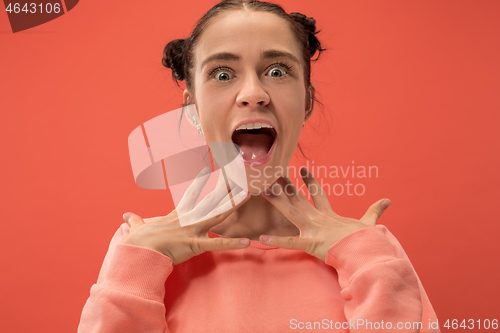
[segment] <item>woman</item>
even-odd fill
[[[181,227],[175,210],[167,216],[146,221],[132,213],[123,214],[125,222],[113,237],[97,282],[83,311],[78,332],[282,332],[298,329],[368,332],[383,329],[412,332],[430,332],[429,323],[436,320],[435,314],[415,272],[399,243],[386,228],[374,223],[391,203],[388,199],[381,199],[371,206],[360,220],[339,217],[332,209],[324,193],[312,193],[313,205],[283,176],[270,179],[259,173],[266,166],[283,171],[291,160],[304,124],[312,116],[315,99],[314,85],[310,81],[310,60],[322,48],[316,37],[315,21],[299,13],[287,14],[279,6],[263,2],[230,0],[215,5],[199,22],[189,39],[170,42],[165,49],[163,63],[172,69],[175,80],[187,80],[183,97],[184,105],[195,104],[198,112],[192,120],[199,122],[207,142],[234,142],[242,149],[247,175],[260,179],[241,203],[222,214],[192,225]],[[268,124],[272,129],[260,134],[236,130],[241,124]],[[320,187],[313,176],[304,168],[301,175],[306,185]],[[202,185],[197,178],[186,195],[197,196]]]

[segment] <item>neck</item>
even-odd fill
[[[212,228],[210,231],[227,237],[236,238],[244,237],[253,240],[258,240],[260,235],[293,236],[300,234],[299,229],[286,218],[281,212],[265,199],[261,194],[257,196],[253,196],[221,223]]]

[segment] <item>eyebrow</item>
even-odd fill
[[[262,52],[261,53],[261,59],[273,59],[277,58],[282,57],[288,58],[298,64],[300,63],[298,59],[291,53],[285,51],[275,50],[267,50]],[[201,69],[209,62],[215,60],[227,60],[238,61],[242,58],[238,55],[233,53],[227,52],[221,52],[209,56],[202,62]]]

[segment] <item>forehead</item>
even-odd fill
[[[195,51],[195,59],[198,67],[204,59],[215,53],[222,52],[228,52],[238,54],[243,58],[260,55],[263,50],[276,50],[285,51],[293,54],[299,59],[301,59],[301,52],[299,43],[286,21],[273,13],[255,11],[237,10],[222,13],[211,19],[208,25],[199,38]]]

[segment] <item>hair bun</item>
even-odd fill
[[[292,12],[294,13],[290,13],[290,16],[298,23],[308,32],[312,33],[316,33],[316,21],[312,18],[305,15],[297,12]]]
[[[184,60],[186,39],[177,39],[168,43],[165,47],[163,52],[162,65],[172,70],[172,77],[176,80],[181,81],[185,79],[184,66]]]
[[[316,31],[316,20],[313,18],[297,12],[294,12],[289,14],[291,18],[301,26],[307,35],[310,55],[311,59],[317,51],[325,51],[321,47],[319,40],[314,36],[321,31]],[[320,57],[318,53],[318,58],[314,59],[316,60]]]

